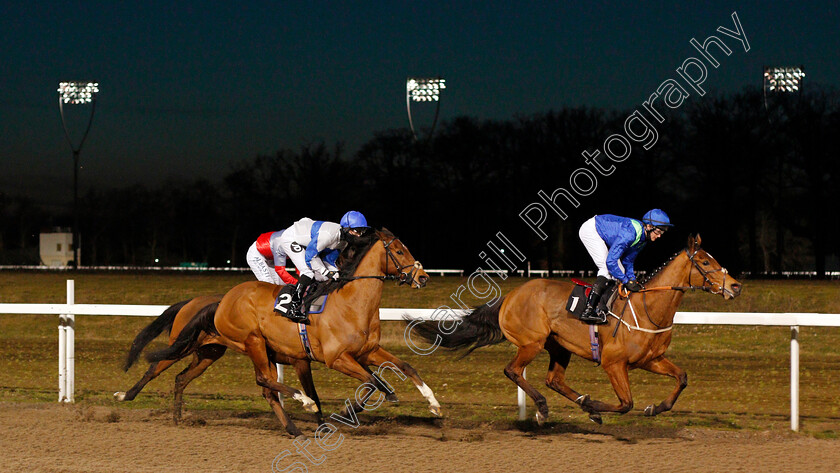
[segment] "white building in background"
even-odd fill
[[[69,266],[74,262],[73,253],[73,246],[72,244],[73,236],[71,232],[55,232],[51,233],[40,233],[40,255],[41,265],[50,266]]]

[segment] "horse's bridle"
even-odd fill
[[[407,284],[416,284],[421,287],[425,285],[414,279],[416,274],[422,268],[422,264],[415,260],[413,264],[405,265],[401,265],[392,251],[390,246],[399,238],[395,236],[387,243],[383,241],[383,246],[386,252],[385,271],[385,276],[354,276],[342,279],[352,280],[361,279],[400,280],[400,285]],[[388,274],[388,263],[390,259],[399,272],[399,276]],[[410,272],[405,271],[406,268],[412,268]]]
[[[733,296],[735,295],[725,288],[726,278],[728,271],[723,267],[710,271],[704,271],[700,264],[695,259],[696,254],[699,252],[699,248],[690,254],[686,248],[686,254],[693,265],[704,279],[703,286],[695,286],[691,284],[691,274],[692,268],[690,268],[688,282],[689,280],[689,286],[685,287],[685,289],[697,289],[714,294],[723,294],[728,291]],[[723,272],[723,282],[720,284],[716,283],[709,278],[709,275],[718,272]],[[716,285],[718,289],[714,289]]]
[[[719,294],[728,293],[734,297],[733,293],[725,288],[727,271],[724,267],[710,271],[704,271],[700,264],[695,259],[696,254],[701,250],[697,248],[691,254],[687,248],[685,252],[693,267],[689,269],[688,286],[663,286],[641,289],[642,299],[645,312],[648,319],[658,330],[651,331],[636,327],[635,329],[653,333],[669,330],[672,326],[663,328],[653,321],[650,315],[647,307],[645,293],[652,291],[663,290],[676,290],[680,291],[693,290],[700,290],[714,294]],[[704,279],[703,285],[699,286],[691,284],[692,274],[693,268],[697,268],[696,269]],[[724,278],[722,284],[717,284],[709,278],[708,275],[723,271]],[[629,291],[625,289],[626,293],[622,294],[619,290],[619,297],[627,298],[629,303]],[[620,321],[632,329],[627,323],[622,320],[623,314],[622,310],[622,317],[617,317]],[[617,324],[616,330],[619,328]]]

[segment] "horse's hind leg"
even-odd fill
[[[508,364],[504,370],[505,375],[526,392],[533,400],[538,409],[536,419],[539,425],[542,425],[548,417],[548,410],[545,397],[536,390],[523,376],[524,368],[535,358],[542,348],[542,342],[535,342],[526,345],[520,346],[514,359]]]
[[[189,366],[176,376],[174,388],[173,417],[174,424],[180,423],[183,404],[183,393],[187,385],[193,380],[202,374],[207,368],[224,355],[227,347],[217,344],[208,344],[200,347],[194,352],[192,361]]]
[[[670,396],[661,403],[657,405],[650,405],[645,408],[644,413],[647,416],[654,416],[666,411],[671,410],[677,399],[687,385],[687,375],[685,371],[671,362],[663,356],[661,356],[641,366],[641,368],[653,373],[671,376],[677,380],[677,386]]]
[[[382,378],[384,369],[397,370],[406,376],[412,379],[415,385],[430,405],[429,409],[435,416],[441,416],[441,406],[435,397],[433,392],[420,377],[416,370],[407,363],[401,360],[381,347],[380,346],[366,358],[368,363],[379,367],[377,375],[381,382],[388,384]],[[394,399],[397,397],[392,392],[389,396],[393,395]],[[387,395],[385,399],[392,400]],[[397,373],[399,377],[401,373]]]
[[[584,411],[589,413],[591,420],[599,424],[602,422],[600,414],[585,406],[588,396],[582,395],[570,387],[565,381],[566,370],[570,361],[571,353],[552,339],[547,339],[545,346],[550,356],[549,368],[545,382],[548,387],[562,395],[573,402],[581,406]]]
[[[178,360],[163,360],[163,361],[152,363],[142,378],[126,392],[114,392],[114,398],[118,401],[132,401],[136,396],[145,386],[149,382],[154,379]]]

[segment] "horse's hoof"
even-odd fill
[[[600,413],[595,412],[597,413],[592,413],[589,415],[589,419],[595,423],[601,425],[602,423],[602,418],[600,414]]]
[[[318,412],[318,408],[316,403],[312,399],[307,396],[303,394],[298,392],[298,393],[294,394],[293,398],[301,402],[305,411],[310,413],[314,413]]]
[[[655,405],[650,405],[646,407],[644,411],[644,415],[647,416],[651,417],[656,415],[655,409]]]
[[[535,416],[537,422],[539,426],[543,425],[547,419],[547,415],[542,414],[541,412],[537,412]]]
[[[430,411],[434,416],[438,417],[442,417],[440,406],[430,406]]]
[[[386,395],[385,399],[390,402],[395,403],[399,402],[399,400],[395,393],[390,393]]]
[[[116,401],[124,401],[125,399],[126,393],[124,392],[115,392],[113,395]]]

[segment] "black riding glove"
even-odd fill
[[[634,280],[633,280],[623,285],[630,291],[633,292],[638,292],[640,291],[644,288],[641,284]]]

